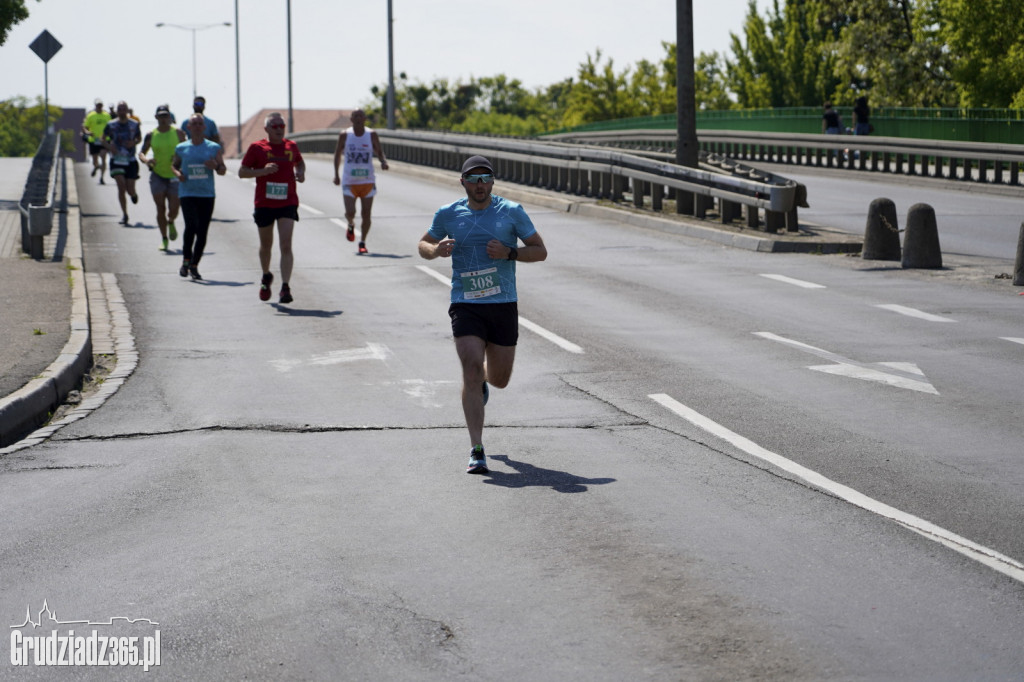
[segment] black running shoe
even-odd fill
[[[196,265],[190,265],[188,271],[190,276],[192,280],[201,280],[203,279],[198,270]]]
[[[473,448],[466,471],[467,474],[485,474],[489,472],[486,463],[486,459],[483,447],[478,445]]]
[[[122,218],[119,222],[120,225],[126,226],[130,223],[128,214],[124,214]]]
[[[133,204],[137,204],[138,202],[138,195],[133,193],[130,197]]]
[[[293,298],[291,294],[289,285],[285,282],[282,286],[280,293],[279,302],[285,304],[293,302]]]
[[[184,278],[188,276],[189,272],[189,265],[187,261],[181,265],[179,271],[179,275]]]

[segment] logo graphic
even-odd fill
[[[11,626],[10,661],[13,666],[141,666],[146,673],[151,667],[160,665],[160,636],[159,623],[147,618],[112,617],[104,621],[80,620],[60,620],[45,600],[33,621],[31,607],[27,605],[24,622]],[[84,629],[91,626],[112,627],[153,627],[152,635],[132,636],[101,635],[95,628],[88,634],[76,634],[74,629],[58,630],[58,626],[78,626]],[[30,632],[40,628],[51,628],[48,635],[35,635]],[[21,631],[28,628],[29,635]]]

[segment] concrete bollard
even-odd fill
[[[929,205],[920,203],[912,206],[908,212],[902,262],[903,268],[924,268],[937,269],[942,268],[942,258],[934,209]]]
[[[1024,223],[1022,223],[1020,229],[1016,257],[1013,284],[1015,286],[1024,286]]]
[[[901,255],[898,222],[895,205],[893,201],[887,198],[877,198],[871,202],[867,219],[862,255],[862,259],[900,261]]]

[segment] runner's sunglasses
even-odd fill
[[[464,180],[471,184],[485,183],[485,184],[493,182],[494,176],[493,174],[467,174],[462,176]]]

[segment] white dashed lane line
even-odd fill
[[[940,316],[928,313],[912,308],[895,304],[880,304],[875,307],[893,312],[914,318],[935,322],[953,323],[957,321],[950,318]]]
[[[802,288],[813,289],[822,289],[827,288],[826,286],[777,274],[762,274],[759,276],[769,279],[797,286]]]

